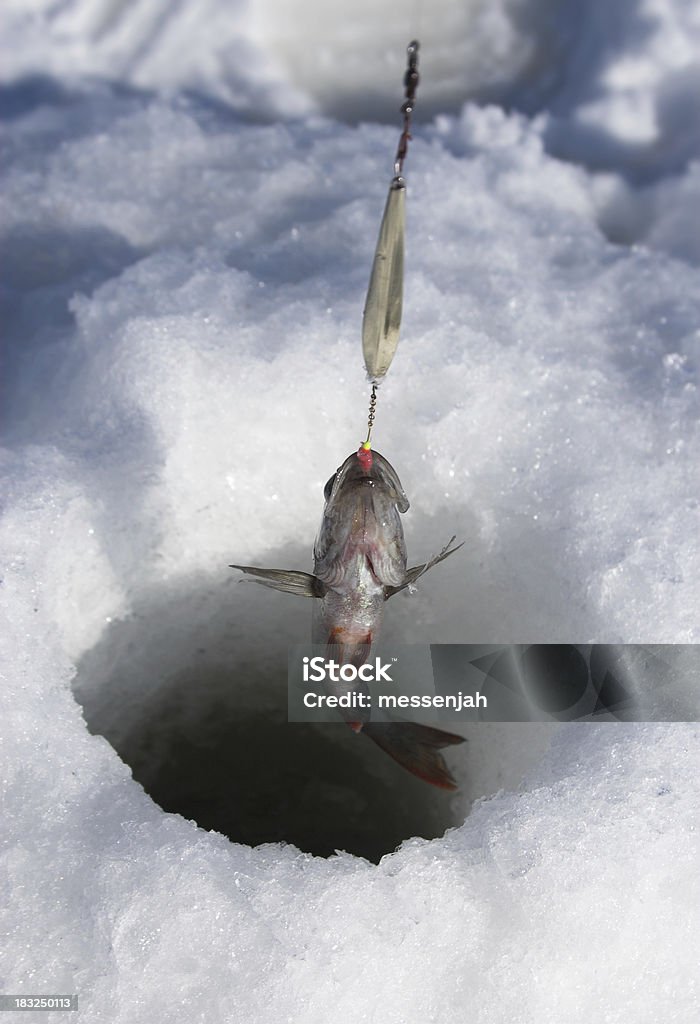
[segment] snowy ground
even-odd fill
[[[403,342],[381,394],[375,441],[396,467],[413,505],[405,521],[412,562],[432,553],[453,533],[467,542],[414,595],[388,606],[386,638],[406,642],[699,642],[700,10],[685,0],[509,0],[404,5],[333,0],[9,0],[3,5],[2,991],[80,993],[80,1021],[143,1022],[665,1022],[698,1020],[697,962],[700,960],[697,725],[482,726],[453,758],[464,794],[453,802],[411,783],[396,784],[381,754],[333,725],[311,736],[279,721],[288,643],[305,641],[308,608],[255,587],[239,587],[229,561],[308,568],[324,482],[363,436],[367,395],[360,355],[361,307],[397,136],[396,104],[405,44],[414,34],[423,42],[418,118],[406,170],[410,182]],[[442,839],[411,839],[377,866],[350,854],[312,858],[289,844],[251,848],[206,828],[251,842],[282,821],[281,834],[270,837],[320,851],[324,841],[370,856],[408,838],[464,823]],[[162,811],[130,771],[162,805],[205,824]]]

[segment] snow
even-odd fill
[[[407,162],[407,266],[402,343],[379,397],[375,444],[395,465],[413,506],[405,520],[411,561],[420,561],[457,534],[465,548],[387,608],[385,639],[395,642],[697,644],[700,289],[698,263],[700,14],[681,0],[551,5],[543,0],[442,4],[399,14],[394,4],[200,0],[171,5],[144,0],[14,0],[3,5],[2,115],[5,177],[0,206],[5,252],[2,494],[2,979],[2,992],[79,993],[79,1018],[91,1022],[256,1021],[695,1021],[698,1013],[698,728],[696,724],[475,725],[452,762],[463,789],[453,800],[396,773],[391,761],[340,726],[294,727],[284,721],[286,646],[308,639],[307,604],[238,583],[229,561],[307,569],[326,479],[363,437],[368,394],[360,351],[361,310],[397,137],[397,92],[406,41],[422,40],[417,126]]]

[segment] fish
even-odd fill
[[[424,563],[409,568],[401,517],[410,505],[395,469],[385,457],[363,445],[348,457],[324,486],[324,514],[314,548],[314,572],[310,573],[294,570],[265,568],[236,564],[231,566],[251,577],[256,583],[286,593],[313,599],[312,643],[325,646],[339,664],[363,665],[380,631],[386,602],[394,595],[414,585],[428,570],[459,550],[454,535],[436,556]],[[403,721],[375,722],[353,710],[342,713],[351,729],[366,736],[410,773],[444,790],[457,790],[457,784],[440,752],[443,748],[461,743],[465,738],[436,728]]]

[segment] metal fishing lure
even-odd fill
[[[407,48],[408,64],[404,78],[405,100],[401,108],[404,120],[394,163],[394,175],[391,181],[374,256],[363,316],[362,343],[365,367],[372,386],[369,412],[367,437],[360,451],[369,451],[376,406],[378,384],[388,371],[398,346],[403,300],[405,219],[405,203],[406,183],[402,173],[410,139],[416,90],[419,82],[418,63],[419,42],[414,39]]]

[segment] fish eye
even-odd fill
[[[333,475],[327,482],[324,488],[324,498],[327,502],[330,498],[331,492],[336,479],[337,474],[333,474]]]

